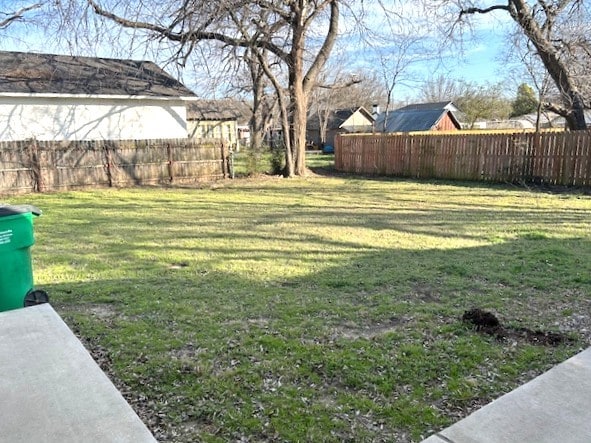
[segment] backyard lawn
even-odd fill
[[[54,307],[83,341],[159,440],[181,442],[272,441],[397,442],[418,441],[591,345],[591,196],[578,193],[550,193],[509,186],[318,176],[304,179],[257,178],[228,181],[199,189],[171,188],[103,189],[8,198],[10,203],[33,203],[45,212],[36,222],[36,244],[33,249],[36,285],[48,291]],[[489,335],[462,322],[463,312],[476,307],[493,312],[509,334]],[[563,333],[555,343],[531,340],[548,332]],[[541,333],[527,335],[522,328]]]

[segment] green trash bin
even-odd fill
[[[38,300],[42,291],[35,291],[33,285],[33,277],[30,248],[34,243],[33,218],[42,214],[39,210],[33,206],[24,205],[20,206],[0,206],[0,312],[24,307],[25,305],[36,304],[26,300]]]

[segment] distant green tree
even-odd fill
[[[517,95],[515,99],[512,103],[512,108],[511,117],[515,117],[520,116],[531,113],[536,112],[538,107],[538,102],[536,94],[532,87],[524,83],[519,86],[517,91]]]

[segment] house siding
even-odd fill
[[[442,131],[457,130],[459,129],[455,123],[452,119],[449,114],[449,112],[447,112],[433,128],[434,131]]]
[[[0,97],[0,141],[21,140],[31,138],[56,141],[67,140],[104,140],[182,138],[187,138],[186,109],[183,100],[124,99],[102,98],[82,98],[61,97],[41,98],[33,97]]]
[[[357,111],[349,117],[341,126],[344,129],[348,132],[371,132],[373,126],[371,121],[364,115],[359,111]]]
[[[336,134],[369,132],[373,132],[373,120],[369,113],[360,111],[362,109],[358,109],[342,120],[334,117],[336,113],[327,117],[329,119],[326,131],[326,137],[325,144],[333,146]],[[322,137],[321,130],[317,127],[320,123],[316,116],[309,120],[308,126],[313,123],[312,128],[308,127],[306,134],[307,142],[317,146],[322,146]],[[335,112],[341,112],[343,110]]]
[[[238,133],[237,122],[234,120],[227,121],[215,120],[204,120],[200,121],[190,120],[187,123],[189,138],[198,139],[222,139],[233,145],[238,144]]]

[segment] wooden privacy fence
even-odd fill
[[[131,185],[177,183],[186,183],[219,179],[228,177],[230,164],[228,146],[219,141],[202,142],[186,139],[109,141],[74,141],[70,142],[50,141],[38,141],[33,139],[24,141],[0,142],[0,192],[12,193],[37,191],[38,192],[94,186],[122,187]]]
[[[420,178],[433,178],[503,182],[524,182],[574,186],[591,186],[591,131],[494,134],[428,134],[412,135],[412,133],[399,135],[369,134],[338,136],[335,145],[335,168],[339,171],[363,174],[384,175]]]

